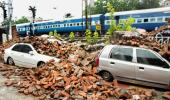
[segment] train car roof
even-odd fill
[[[48,23],[53,22],[60,21],[60,22],[68,20],[77,19],[82,19],[82,17],[72,17],[73,18],[67,18],[55,20],[45,21],[39,22],[35,22],[35,24],[47,23],[50,22]],[[24,23],[22,24],[18,24],[16,25],[17,27],[22,26],[29,25],[31,23]],[[91,15],[91,17],[98,17],[102,15],[103,14],[98,14],[94,15]],[[84,19],[86,17],[84,16],[83,16]]]
[[[135,10],[127,11],[115,12],[114,16],[115,15],[118,15],[116,16],[122,15],[135,14],[149,13],[160,12],[164,12],[165,13],[169,12],[170,14],[170,7],[163,7],[161,8],[155,8],[149,9]],[[110,16],[110,13],[106,13],[105,16]]]
[[[67,20],[78,19],[82,19],[82,16],[80,17],[81,16],[78,17],[66,18],[63,20]],[[98,17],[102,15],[103,14],[94,14],[96,15],[91,15],[91,17]],[[84,16],[83,16],[84,19],[86,17]],[[88,15],[88,17],[89,17],[89,16]]]

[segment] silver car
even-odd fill
[[[96,60],[96,62],[98,66],[98,72],[102,77],[104,79],[108,81],[115,79],[122,81],[133,83],[142,84],[150,86],[156,86],[168,88],[170,87],[170,64],[167,60],[160,56],[157,52],[147,49],[136,47],[127,46],[115,45],[108,45],[106,46],[105,46]]]

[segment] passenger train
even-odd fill
[[[18,32],[20,36],[24,36],[28,33],[33,33],[32,31],[34,30],[35,35],[47,34],[48,33],[55,30],[59,33],[81,32],[84,32],[86,28],[85,27],[85,17],[81,17],[77,18],[73,17],[75,18],[69,18],[62,20],[47,21],[41,22],[30,23],[18,24],[16,26],[17,32]],[[141,10],[125,11],[119,12],[115,12],[114,15],[115,18],[114,19],[116,23],[123,23],[127,18],[131,17],[135,19],[135,23],[132,26],[136,28],[139,28],[144,29],[148,31],[152,31],[153,30],[157,27],[164,25],[166,22],[167,24],[167,18],[170,18],[170,7],[163,7],[161,8],[147,9]],[[102,32],[106,32],[109,28],[111,24],[110,14],[108,13],[104,14],[91,15],[91,17],[87,20],[90,20],[91,24],[91,30],[94,31],[96,30],[96,25],[101,25],[101,30]],[[34,34],[30,34],[32,35]]]

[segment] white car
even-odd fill
[[[17,43],[15,44],[9,48],[4,50],[4,62],[8,64],[13,65],[24,67],[30,68],[37,67],[38,67],[46,63],[50,60],[54,59],[56,61],[54,62],[59,62],[60,60],[60,59],[53,57],[45,55],[44,55],[37,53],[37,52],[31,44],[25,43]]]
[[[96,65],[98,65],[98,70],[97,68],[98,73],[102,76],[102,78],[108,81],[113,81],[111,80],[116,79],[118,80],[132,83],[145,85],[159,87],[165,88],[169,88],[170,90],[170,63],[159,54],[156,52],[152,50],[138,47],[127,46],[117,45],[108,45],[106,46],[105,46],[99,55],[96,59]]]

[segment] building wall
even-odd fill
[[[18,40],[19,38],[19,37],[18,33],[16,29],[16,25],[12,26],[12,39],[14,40]]]

